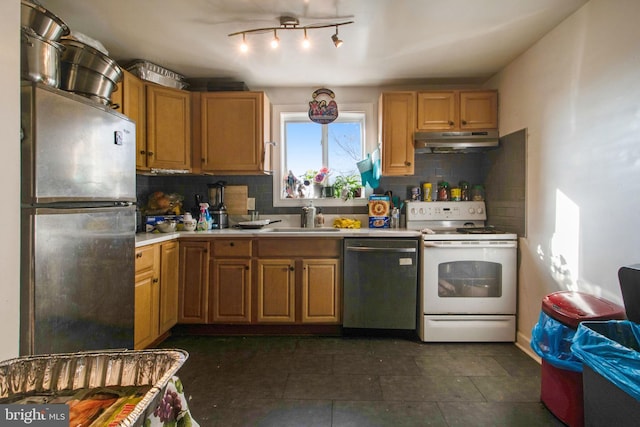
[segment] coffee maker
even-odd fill
[[[208,185],[209,193],[209,199],[211,207],[209,209],[213,222],[213,228],[221,229],[228,228],[228,215],[226,206],[224,204],[224,188],[226,185],[226,181],[220,181]]]

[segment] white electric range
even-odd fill
[[[419,300],[418,334],[423,341],[478,342],[515,341],[516,326],[517,260],[517,235],[486,226],[486,207],[483,201],[466,202],[409,202],[406,207],[406,228],[422,231],[422,273]]]

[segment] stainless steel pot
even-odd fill
[[[61,59],[61,82],[60,87],[65,90],[85,96],[106,105],[110,105],[111,95],[117,88],[117,84],[122,78],[122,71],[115,61],[92,47],[72,39],[63,38],[61,42],[65,49]]]
[[[60,86],[60,57],[64,47],[59,43],[45,39],[37,34],[32,30],[28,28],[23,28],[21,32],[21,78],[24,79],[45,84],[57,88]]]
[[[112,93],[118,88],[115,82],[96,72],[77,65],[64,62],[61,62],[61,74],[62,76],[60,84],[61,89],[87,97],[105,105],[109,105]]]
[[[121,69],[114,60],[90,46],[71,38],[64,38],[60,41],[66,48],[64,53],[61,58],[61,61],[80,66],[104,76],[117,84],[122,78],[123,73]]]
[[[57,16],[42,6],[33,2],[26,0],[21,0],[21,27],[32,28],[37,35],[48,40],[57,41],[63,36],[70,33],[68,26]]]

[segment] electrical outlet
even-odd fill
[[[247,210],[252,211],[253,211],[256,209],[255,204],[255,198],[247,198]]]

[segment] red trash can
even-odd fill
[[[571,427],[582,427],[584,423],[584,412],[582,372],[575,371],[556,366],[550,361],[542,357],[541,384],[541,401],[559,420]],[[619,306],[607,300],[585,293],[570,291],[560,291],[547,295],[542,301],[542,312],[569,328],[574,335],[580,322],[587,320],[621,320],[626,318],[624,307]]]

